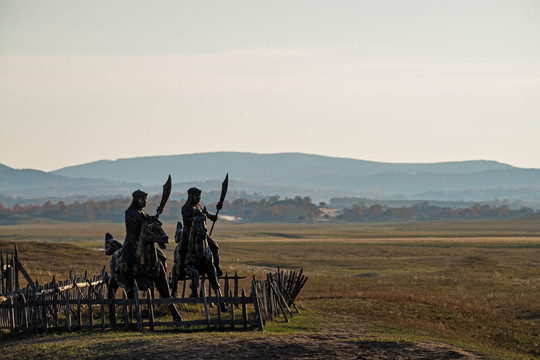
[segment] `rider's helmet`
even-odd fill
[[[148,194],[145,192],[139,189],[135,191],[132,194],[133,199],[138,199],[143,197],[147,197]]]
[[[195,187],[189,188],[187,192],[189,196],[198,195],[200,196],[202,191],[199,189]]]

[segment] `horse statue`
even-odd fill
[[[207,226],[206,215],[202,212],[198,211],[193,214],[192,223],[188,243],[188,250],[185,256],[185,270],[191,280],[191,293],[190,297],[198,297],[199,279],[200,275],[206,275],[216,295],[222,296],[216,271],[212,261],[212,254],[207,242]],[[179,251],[175,251],[175,258],[172,273],[172,293],[176,294],[178,280],[181,273],[183,273],[180,268],[180,258]],[[226,311],[225,303],[220,304],[222,310]],[[179,248],[180,244],[176,247]]]
[[[142,290],[146,290],[156,288],[162,298],[170,298],[171,294],[167,280],[165,264],[158,256],[157,250],[155,244],[164,249],[168,241],[168,237],[162,228],[162,224],[156,217],[150,216],[142,224],[140,236],[137,243],[136,258],[132,271],[123,266],[118,263],[119,252],[122,244],[113,238],[111,234],[107,233],[105,240],[105,248],[107,256],[112,254],[110,261],[111,276],[108,283],[108,298],[112,298],[119,286],[126,288],[126,292],[129,298],[134,298],[134,281],[137,281],[137,286]],[[170,304],[169,309],[175,321],[183,321],[174,304]]]

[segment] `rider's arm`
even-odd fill
[[[209,219],[214,222],[218,220],[217,214],[215,215],[210,214],[207,210],[205,206],[202,211],[203,211],[203,212],[207,217]]]

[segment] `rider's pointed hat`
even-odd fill
[[[148,194],[145,192],[139,189],[132,193],[132,196],[134,199],[143,197],[147,197]]]
[[[188,195],[200,195],[202,191],[199,189],[195,187],[191,187],[193,188],[188,189]]]

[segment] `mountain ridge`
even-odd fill
[[[300,169],[306,171],[331,172],[335,174],[340,171],[349,176],[365,176],[374,174],[404,172],[467,173],[482,170],[507,169],[515,167],[494,161],[482,160],[475,160],[433,163],[388,163],[346,158],[342,158],[300,153],[288,153],[260,154],[244,152],[209,152],[203,153],[126,158],[114,160],[101,160],[84,164],[66,167],[49,172],[53,174],[75,177],[102,178],[120,181],[126,181],[137,178],[137,183],[148,185],[158,184],[161,180],[163,172],[169,173],[181,182],[221,178],[225,172],[236,173],[238,179],[254,182],[271,182],[285,177],[294,178],[293,174],[298,174]],[[146,169],[142,175],[140,168]]]
[[[130,194],[136,188],[159,191],[167,175],[171,174],[174,184],[203,184],[209,181],[213,184],[220,184],[226,172],[234,182],[231,188],[239,192],[247,190],[255,195],[309,196],[316,200],[328,201],[331,197],[363,197],[387,199],[417,199],[420,194],[466,200],[475,194],[485,196],[504,195],[505,198],[540,201],[540,170],[519,168],[492,160],[474,160],[428,163],[390,163],[299,153],[260,154],[245,152],[208,152],[202,153],[139,157],[111,160],[102,160],[63,168],[49,172],[27,169],[20,170],[12,169],[4,165],[0,165],[0,196],[66,196],[75,194],[102,195]],[[522,199],[526,193],[529,199]]]

